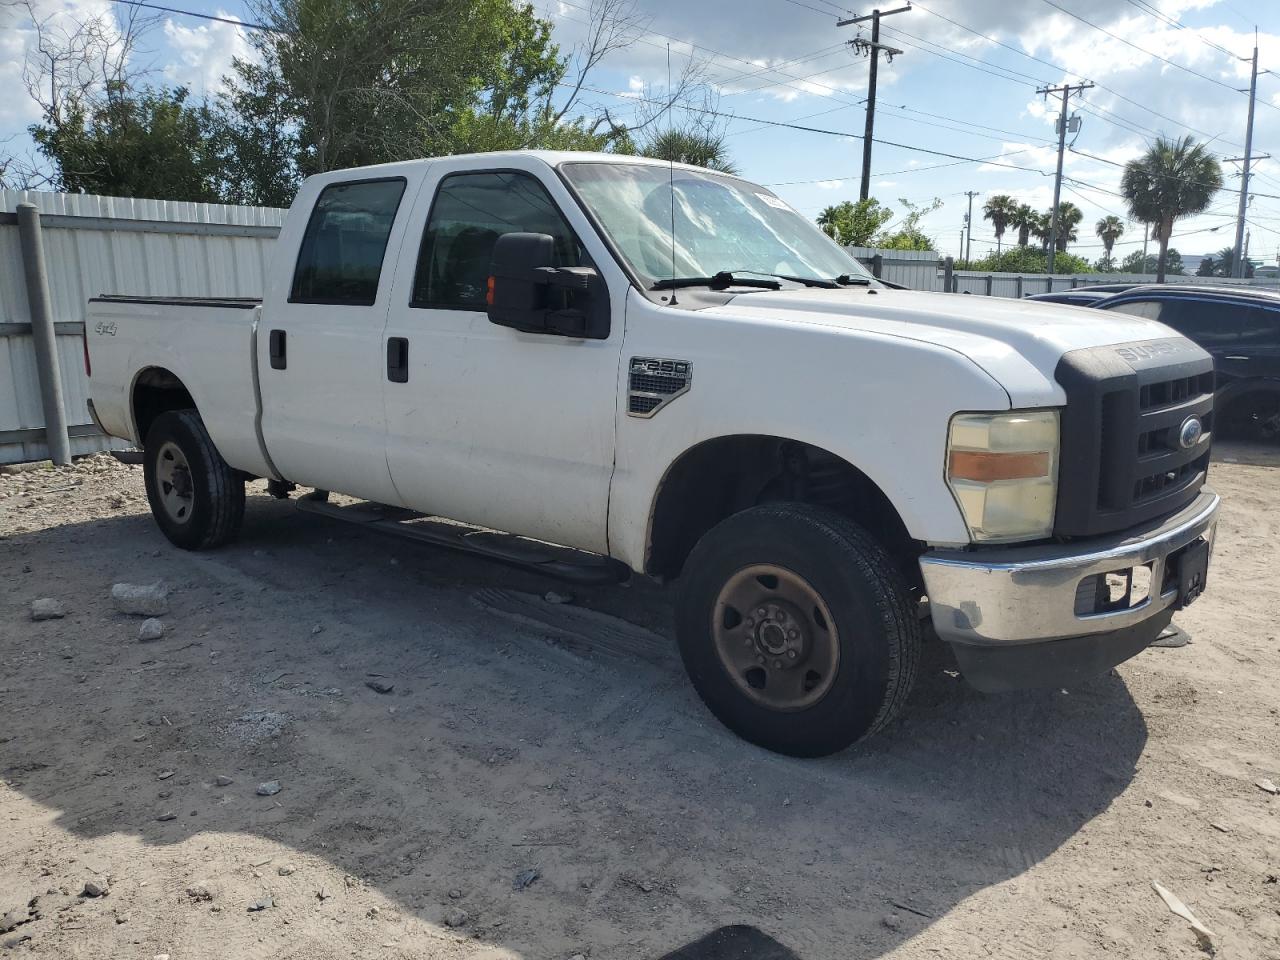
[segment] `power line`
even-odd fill
[[[114,2],[126,5],[156,10],[173,14],[234,25],[239,27],[284,35],[292,35],[287,31],[264,24],[239,20],[231,18],[190,11],[154,4],[140,0],[111,0]]]
[[[868,87],[865,116],[865,133],[863,139],[863,158],[860,188],[860,200],[867,200],[869,193],[877,81],[879,56],[883,49],[891,63],[894,56],[903,51],[880,43],[881,18],[911,11],[909,4],[882,12],[877,6],[870,15],[838,20],[837,27],[860,26],[867,20],[871,21],[871,37],[869,41],[859,37],[850,43],[856,51],[867,53],[869,61]]]
[[[915,7],[934,17],[944,21],[990,43],[1001,47],[1029,60],[1050,67],[1066,76],[1089,80],[1083,75],[1053,62],[1031,54],[991,36],[974,29],[963,23],[931,9],[918,1],[914,0]],[[1094,81],[1099,88],[1126,102],[1179,127],[1197,133],[1210,139],[1218,139],[1216,135],[1211,135],[1187,126],[1180,121],[1164,115],[1100,82]],[[1234,147],[1239,145],[1224,140]],[[1105,109],[1096,104],[1097,109]]]
[[[1192,69],[1144,48],[1069,10],[1062,6],[1054,0],[1041,0],[1046,4],[1100,32],[1138,51],[1194,76],[1236,92],[1241,92],[1230,84]]]
[[[1100,162],[1119,167],[1125,167],[1124,163],[1091,154],[1081,150],[1071,147],[1069,152]],[[1210,182],[1180,177],[1164,178],[1177,181],[1205,186],[1211,186]],[[1250,196],[1280,200],[1280,195],[1273,195],[1251,192]],[[1224,185],[1218,189],[1227,189]]]
[[[1125,0],[1131,5],[1168,25],[1185,30],[1191,30],[1192,34],[1201,42],[1231,57],[1242,59],[1239,55],[1204,37],[1197,31],[1180,22],[1176,17],[1164,13],[1145,0]]]

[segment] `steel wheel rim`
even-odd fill
[[[712,614],[712,634],[719,659],[736,687],[751,700],[776,711],[794,711],[811,707],[829,692],[838,671],[840,652],[839,637],[833,616],[817,590],[806,579],[785,568],[770,563],[746,566],[728,578],[719,593]]]
[[[169,518],[178,523],[188,523],[192,515],[194,503],[194,491],[189,464],[182,450],[172,441],[166,441],[157,453],[156,472],[157,489],[162,507]]]

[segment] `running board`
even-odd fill
[[[622,582],[629,577],[630,571],[624,564],[611,558],[513,535],[474,527],[396,507],[361,501],[344,506],[333,504],[317,497],[303,496],[294,501],[299,510],[358,525],[372,531],[480,556],[563,580],[584,585],[601,585]]]

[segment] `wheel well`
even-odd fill
[[[819,447],[778,437],[739,435],[708,440],[685,452],[669,469],[660,487],[652,515],[645,573],[670,578],[678,576],[687,556],[701,536],[726,517],[763,502],[788,501],[825,505],[860,524],[894,557],[899,559],[909,584],[918,585],[921,577],[915,560],[923,546],[911,538],[893,504],[870,478],[845,460]]]
[[[194,409],[196,405],[190,393],[178,377],[164,368],[153,367],[145,370],[135,380],[132,396],[132,408],[138,444],[143,445],[150,427],[159,415],[169,411],[183,409]]]

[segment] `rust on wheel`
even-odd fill
[[[720,591],[713,612],[712,633],[719,658],[735,684],[753,701],[775,710],[794,711],[814,705],[830,690],[839,666],[839,639],[834,619],[818,591],[801,576],[785,568],[768,564],[744,567],[728,579]]]

